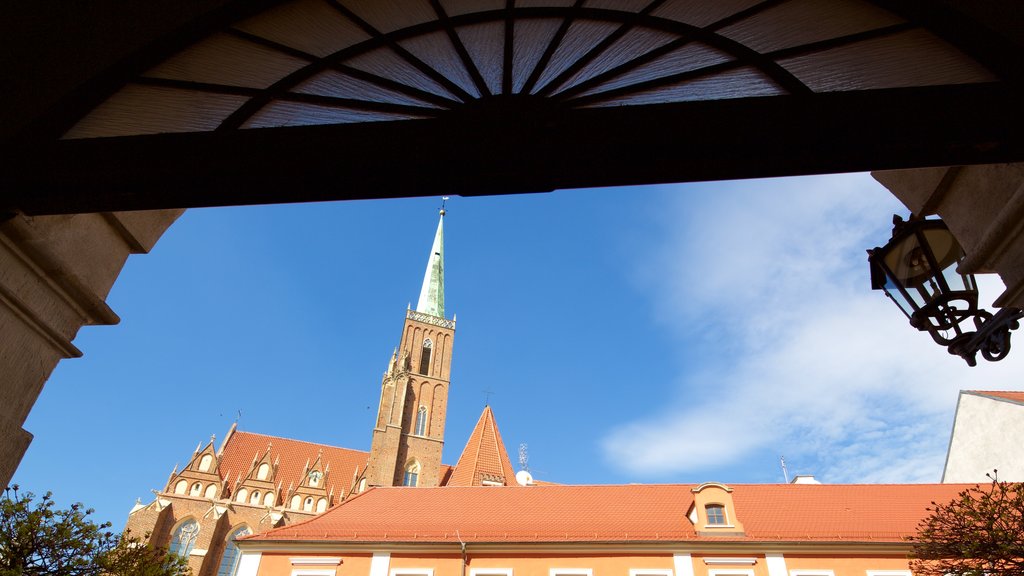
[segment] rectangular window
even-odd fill
[[[709,569],[708,576],[754,576],[754,571],[751,569]]]
[[[593,576],[593,570],[589,568],[552,568],[549,572],[549,576]]]
[[[673,569],[629,569],[629,576],[673,576]]]
[[[470,568],[470,576],[513,576],[513,570],[510,568]]]
[[[396,568],[390,570],[390,576],[433,576],[435,571],[431,568]]]
[[[707,523],[710,525],[726,525],[725,507],[721,505],[712,504],[705,507],[707,518]]]
[[[866,573],[867,576],[912,576],[911,570],[867,570]]]
[[[789,576],[835,576],[834,571],[832,570],[808,569],[794,569],[789,571]]]

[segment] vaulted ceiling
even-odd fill
[[[291,0],[280,2],[229,2],[206,12],[190,6],[175,27],[150,38],[126,33],[139,47],[115,56],[6,138],[0,207],[34,213],[173,207],[432,194],[477,194],[542,191],[556,188],[651,183],[1024,160],[1023,50],[1015,37],[991,22],[1003,3],[992,2],[981,16],[942,3],[875,0]],[[129,23],[146,17],[109,0],[99,21]]]

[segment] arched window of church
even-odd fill
[[[196,482],[191,487],[189,495],[192,496],[200,496],[202,493],[202,483]]]
[[[432,341],[428,338],[423,341],[420,364],[419,369],[419,373],[423,375],[428,375],[429,371],[432,348]]]
[[[260,504],[260,493],[258,490],[254,490],[251,495],[250,499],[250,503],[256,505]]]
[[[275,496],[272,491],[266,493],[264,497],[264,501],[263,502],[265,506],[273,506],[275,501]]]
[[[420,466],[418,462],[414,460],[407,465],[403,479],[403,486],[417,486],[418,482],[418,477],[420,470]]]
[[[303,510],[309,512],[313,511],[314,501],[313,497],[307,497],[303,504]]]
[[[426,424],[427,420],[427,410],[425,406],[420,406],[418,410],[417,415],[415,426],[414,434],[421,436],[425,435]]]
[[[366,490],[366,483],[367,483],[365,478],[364,478],[362,479],[361,479],[359,484],[358,491],[360,493]]]
[[[225,549],[219,568],[217,572],[217,576],[234,576],[237,569],[240,558],[239,550],[235,542],[236,539],[253,533],[247,526],[241,526],[232,532],[228,537],[226,542]]]
[[[174,490],[174,494],[185,494],[187,490],[188,484],[186,480],[179,480],[176,484]]]
[[[316,506],[316,510],[319,514],[319,512],[323,512],[326,510],[327,506],[327,500],[324,498],[320,498],[317,502]]]
[[[188,519],[180,524],[173,534],[169,549],[169,553],[178,555],[183,557],[187,557],[194,547],[200,528],[198,522],[194,519]]]
[[[299,510],[301,505],[301,497],[298,495],[296,495],[292,497],[290,507],[295,510]]]
[[[204,496],[207,498],[216,498],[217,494],[217,485],[214,483],[212,483],[207,486]]]
[[[201,459],[198,468],[200,472],[207,472],[210,470],[213,458],[211,454],[205,454]]]
[[[236,501],[243,503],[247,501],[248,495],[248,490],[242,487],[238,492],[236,496]]]
[[[257,471],[257,480],[267,480],[269,475],[270,467],[268,463],[262,463],[259,467]]]

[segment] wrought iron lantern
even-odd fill
[[[893,219],[894,226],[891,240],[884,247],[868,250],[872,288],[884,290],[917,329],[928,332],[936,343],[947,347],[949,353],[963,357],[970,366],[976,366],[976,356],[979,352],[987,361],[1002,360],[1010,350],[1010,331],[1018,328],[1022,312],[1015,308],[1000,309],[995,315],[978,307],[978,290],[974,275],[962,273],[957,269],[964,258],[964,251],[942,220],[928,220],[912,216],[907,222],[897,215]]]

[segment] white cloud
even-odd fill
[[[602,441],[607,459],[634,475],[649,476],[703,472],[738,463],[754,451],[770,449],[802,463],[828,482],[937,481],[940,476],[958,389],[1019,388],[1024,365],[1013,358],[971,369],[915,330],[884,296],[869,289],[865,249],[886,242],[890,214],[906,210],[866,174],[733,183],[678,193],[660,226],[666,232],[665,249],[641,265],[641,284],[653,293],[657,314],[685,342],[703,341],[708,351],[703,363],[683,367],[675,397],[651,413],[617,427]],[[997,277],[981,287],[991,299],[1002,289]]]

